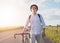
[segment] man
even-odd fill
[[[45,36],[45,27],[46,27],[43,18],[41,15],[38,16],[37,11],[38,11],[38,6],[36,4],[34,4],[30,6],[30,9],[32,13],[29,17],[26,23],[24,31],[29,30],[27,29],[28,28],[28,25],[30,23],[31,26],[31,29],[30,29],[30,35],[31,35],[31,43],[35,43],[35,39],[37,41],[37,43],[42,43],[41,40],[42,39],[42,34],[43,34],[43,36]],[[43,29],[43,32],[42,32]],[[40,16],[40,17],[39,16]]]

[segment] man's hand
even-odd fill
[[[28,29],[24,28],[24,32],[29,31],[30,31],[29,27]]]
[[[42,32],[42,36],[44,39],[45,36],[45,32]]]
[[[43,29],[42,36],[43,39],[46,35],[45,32],[45,29]]]
[[[14,34],[14,38],[16,39],[16,34]]]

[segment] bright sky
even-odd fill
[[[36,4],[38,5],[39,9],[38,13],[42,14],[43,18],[44,16],[45,24],[48,25],[55,25],[60,24],[60,0],[0,0],[0,27],[3,26],[16,26],[25,25],[26,20],[28,16],[30,13],[30,8],[29,10],[30,5],[35,3]]]

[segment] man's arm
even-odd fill
[[[46,27],[43,17],[42,16],[42,15],[40,15],[41,19],[41,25],[43,29],[44,32]]]
[[[28,25],[30,22],[29,18],[28,18],[24,27],[24,31],[26,31],[28,29]]]
[[[46,36],[45,35],[45,31],[46,27],[43,17],[41,15],[41,25],[43,30],[42,31],[42,37]]]

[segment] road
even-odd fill
[[[3,32],[0,32],[0,43],[22,43],[21,40],[22,39],[20,35],[16,36],[16,40],[14,37],[14,34],[17,33],[19,33],[23,31],[22,29],[17,29],[15,30],[11,30]],[[53,41],[48,38],[43,39],[45,40],[45,43],[55,43]]]

